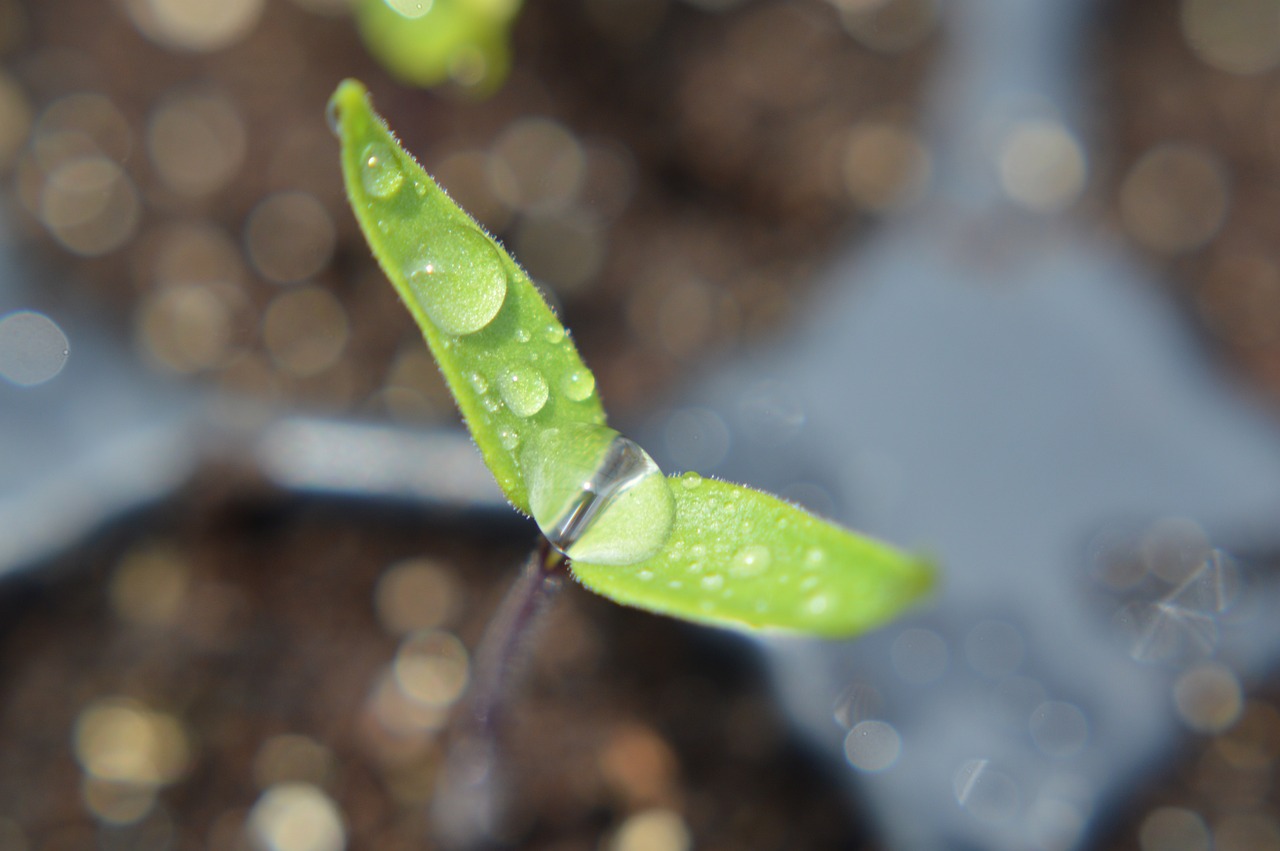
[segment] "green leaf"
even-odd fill
[[[520,510],[529,514],[528,488],[517,461],[520,450],[549,426],[576,423],[604,425],[605,417],[592,377],[566,332],[525,273],[492,237],[462,211],[404,150],[372,109],[364,86],[349,79],[340,85],[330,102],[330,120],[340,138],[342,167],[349,200],[373,254],[419,325],[485,461],[508,499]]]
[[[502,489],[517,508],[532,515],[549,541],[570,558],[573,573],[585,586],[617,602],[716,626],[802,632],[843,638],[886,622],[932,588],[934,573],[928,562],[840,528],[767,494],[689,473],[669,480],[643,449],[607,426],[592,378],[569,338],[522,269],[414,163],[371,108],[364,87],[348,79],[331,99],[331,121],[341,141],[343,170],[349,199],[372,251],[421,328],[479,448]]]
[[[367,47],[385,68],[404,83],[424,87],[436,86],[451,80],[479,94],[491,93],[506,77],[510,64],[510,26],[520,6],[519,0],[361,0],[356,8],[356,22]]]
[[[886,544],[853,534],[772,496],[734,484],[688,473],[668,479],[675,498],[675,523],[665,547],[653,557],[625,568],[573,561],[574,575],[588,588],[621,603],[716,626],[804,632],[830,637],[847,637],[885,623],[930,590],[935,572],[927,561],[907,556]]]

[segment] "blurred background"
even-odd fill
[[[782,334],[838,248],[857,246],[926,198],[936,154],[924,129],[929,77],[949,39],[937,2],[922,0],[542,0],[521,7],[337,0],[0,0],[0,165],[6,302],[0,302],[0,376],[15,407],[94,349],[58,323],[62,311],[111,341],[155,385],[284,412],[429,428],[455,426],[458,417],[424,343],[373,262],[345,204],[324,102],[342,77],[358,76],[418,160],[550,290],[618,426],[662,431],[682,376]],[[427,816],[444,750],[442,731],[467,682],[470,650],[537,531],[531,524],[462,499],[432,507],[287,492],[229,453],[203,465],[168,498],[72,541],[0,581],[0,851],[103,848],[304,851],[433,848]],[[1066,212],[1097,241],[1136,253],[1200,335],[1207,353],[1273,407],[1280,400],[1280,7],[1272,0],[1113,0],[1089,20],[1086,138],[1055,125],[1005,147],[1000,165],[1009,202],[1033,214]],[[847,801],[843,779],[790,730],[749,647],[733,638],[620,609],[573,589],[559,601],[511,717],[509,773],[514,802],[501,838],[514,848],[618,850],[875,848],[874,822]],[[1102,848],[1280,849],[1280,796],[1271,779],[1280,747],[1280,684],[1261,683],[1179,747],[1173,769],[1131,794]],[[380,28],[387,13],[415,23],[446,13],[460,20],[457,39],[406,48]],[[1048,152],[1054,180],[1022,177]],[[20,453],[28,433],[0,433]]]

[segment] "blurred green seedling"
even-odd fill
[[[568,559],[573,576],[586,587],[620,603],[716,626],[848,637],[881,624],[917,600],[933,586],[933,570],[926,561],[834,525],[768,494],[690,472],[667,478],[642,447],[608,427],[594,379],[565,330],[523,270],[471,217],[461,210],[399,144],[371,106],[365,87],[350,79],[339,86],[330,103],[330,119],[341,144],[342,168],[350,204],[376,258],[420,327],[489,468],[512,505],[533,518],[551,545]]]
[[[510,30],[521,0],[359,0],[355,9],[357,26],[369,51],[386,69],[403,82],[420,87],[431,87],[453,81],[466,90],[482,95],[493,91],[505,80],[511,64]]]

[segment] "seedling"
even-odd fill
[[[506,77],[510,64],[510,30],[522,0],[358,0],[355,6],[356,23],[368,49],[388,71],[407,84],[428,87],[452,81],[475,95],[490,94]]]
[[[849,637],[886,622],[924,594],[933,584],[933,570],[926,561],[853,533],[763,492],[689,472],[667,478],[642,447],[608,427],[595,381],[569,336],[518,263],[435,183],[398,142],[371,106],[365,87],[349,79],[340,85],[330,101],[330,122],[341,143],[342,168],[350,204],[375,257],[419,325],[485,461],[512,506],[532,517],[578,583],[616,602],[717,627],[795,632],[833,638]]]

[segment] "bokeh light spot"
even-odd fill
[[[125,0],[125,7],[133,23],[142,34],[161,46],[179,51],[210,52],[225,48],[244,38],[256,27],[264,6],[264,0],[220,0],[213,2],[206,0]]]
[[[1186,671],[1179,677],[1174,686],[1174,702],[1179,716],[1188,727],[1198,732],[1206,733],[1221,732],[1234,724],[1239,717],[1243,707],[1243,695],[1240,683],[1234,672],[1224,665],[1210,662],[1198,665]]]
[[[1201,815],[1191,810],[1177,807],[1161,807],[1148,814],[1141,824],[1139,831],[1139,843],[1142,851],[1210,851],[1210,837],[1208,829]]]
[[[30,387],[45,383],[58,375],[66,364],[70,351],[68,339],[57,323],[41,312],[21,310],[0,317],[0,377],[18,386]]]
[[[426,558],[416,558],[398,562],[387,569],[377,583],[374,594],[377,616],[384,629],[393,634],[400,635],[443,626],[451,619],[461,604],[461,589],[457,579],[445,566]]]
[[[253,806],[248,819],[248,831],[257,848],[263,851],[342,851],[346,846],[346,830],[342,816],[336,804],[320,789],[313,785],[304,783],[282,783],[268,789]]]
[[[901,737],[895,728],[889,723],[878,720],[864,720],[855,724],[846,735],[844,746],[845,755],[850,765],[861,772],[874,773],[886,770],[895,764],[901,752]]]
[[[1119,200],[1121,217],[1127,231],[1141,244],[1155,251],[1171,254],[1186,252],[1202,246],[1216,235],[1226,216],[1229,198],[1225,172],[1215,156],[1201,148],[1179,143],[1163,143],[1145,153],[1128,172],[1122,183]]]
[[[182,195],[197,197],[220,190],[233,177],[243,161],[247,146],[247,135],[244,123],[234,102],[222,94],[214,92],[193,92],[170,97],[157,106],[150,118],[147,128],[146,141],[150,157],[161,177],[172,190]]]
[[[251,212],[246,223],[245,236],[248,253],[254,268],[267,280],[279,283],[292,283],[314,275],[325,267],[332,253],[335,240],[334,224],[328,210],[312,195],[299,191],[283,191],[267,196]]]

